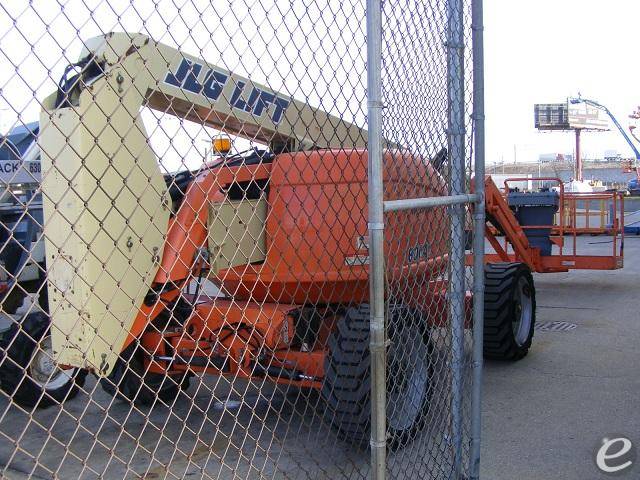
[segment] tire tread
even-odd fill
[[[494,263],[485,265],[484,325],[483,345],[484,357],[490,359],[515,361],[524,358],[528,352],[533,338],[535,321],[535,291],[532,274],[525,264],[517,262],[509,263]],[[517,280],[524,275],[529,281],[533,298],[532,309],[531,329],[527,341],[522,345],[518,345],[515,339],[512,327],[514,290],[517,285]]]

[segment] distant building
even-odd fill
[[[604,160],[607,161],[618,161],[622,160],[622,156],[618,151],[614,150],[605,150],[604,153]]]

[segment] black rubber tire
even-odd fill
[[[133,343],[121,353],[111,373],[106,377],[102,377],[99,382],[104,391],[123,401],[137,405],[151,405],[158,399],[166,404],[171,405],[181,392],[189,387],[190,375],[185,373],[179,376],[171,376],[150,372],[145,372],[143,353],[137,343]]]
[[[364,304],[348,309],[339,319],[336,327],[329,338],[329,351],[324,362],[325,376],[321,392],[327,408],[325,416],[342,439],[359,448],[365,448],[369,446],[371,405],[370,397],[369,306]],[[431,349],[426,322],[421,316],[407,309],[396,308],[392,313],[395,321],[389,322],[390,347],[387,354],[387,396],[395,395],[399,398],[404,398],[403,392],[396,390],[398,385],[402,387],[411,382],[403,381],[397,374],[412,375],[416,372],[422,372],[424,383],[419,385],[417,402],[409,403],[416,408],[410,417],[401,417],[406,424],[397,429],[389,418],[397,411],[401,413],[401,408],[392,401],[388,402],[387,418],[388,446],[392,449],[407,443],[424,427],[430,400],[432,371]],[[423,357],[424,370],[415,369],[415,357]],[[419,345],[420,355],[415,353],[416,341]]]
[[[529,267],[522,263],[493,263],[485,266],[484,328],[483,343],[484,358],[490,359],[514,361],[524,358],[527,354],[531,345],[534,334],[536,306],[534,281]],[[519,286],[522,279],[526,282],[526,295],[531,299],[531,317],[527,335],[525,340],[520,342],[517,341],[513,326],[519,315],[522,307],[517,300]]]
[[[31,363],[40,342],[50,335],[50,320],[48,316],[40,312],[35,312],[24,317],[20,323],[15,322],[3,336],[0,344],[4,356],[0,365],[0,388],[11,397],[14,402],[25,408],[44,408],[55,404],[59,404],[76,396],[80,387],[84,385],[87,371],[79,369],[70,370],[68,381],[57,388],[47,388],[35,382],[30,373]]]

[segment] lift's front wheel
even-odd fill
[[[125,349],[120,355],[111,373],[106,377],[100,379],[100,384],[104,391],[126,402],[131,402],[137,405],[152,405],[157,399],[167,404],[171,405],[182,390],[186,390],[189,385],[189,375],[186,373],[178,375],[166,375],[150,372],[145,368],[143,353],[141,347],[134,343]]]
[[[533,278],[527,265],[520,263],[495,263],[486,265],[485,270],[484,327],[484,358],[504,360],[518,360],[526,356],[531,345],[534,333],[536,304]]]
[[[325,377],[321,392],[327,406],[327,418],[343,439],[359,448],[369,445],[371,424],[369,330],[369,307],[364,305],[348,309],[339,319],[329,339],[329,351],[325,360]],[[424,425],[426,419],[431,389],[431,356],[427,325],[423,317],[410,309],[402,308],[391,308],[388,331],[390,344],[387,354],[387,427],[390,448],[403,445],[412,439]]]

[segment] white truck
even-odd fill
[[[0,136],[0,245],[0,303],[3,314],[14,314],[21,305],[28,293],[39,293],[41,307],[46,308],[47,302],[47,290],[43,288],[44,278],[44,246],[41,240],[42,232],[42,201],[40,193],[40,158],[36,140],[38,133],[38,122],[14,127],[6,136]]]

